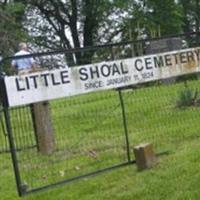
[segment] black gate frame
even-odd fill
[[[20,171],[18,163],[17,154],[18,149],[16,147],[14,140],[12,127],[10,119],[10,113],[9,106],[7,98],[6,89],[4,78],[4,75],[0,75],[0,87],[3,110],[3,111],[5,118],[5,124],[8,136],[9,146],[10,146],[10,150],[13,166],[15,177],[17,189],[19,196],[23,196],[30,193],[35,192],[53,187],[57,185],[59,185],[73,182],[83,178],[94,176],[101,173],[113,170],[114,169],[129,165],[136,163],[136,161],[135,160],[131,160],[130,151],[129,140],[127,126],[126,114],[122,92],[123,88],[119,88],[117,92],[118,92],[121,110],[122,118],[124,129],[124,137],[126,145],[126,148],[127,162],[121,163],[117,165],[110,167],[98,170],[93,172],[78,176],[62,181],[49,185],[48,185],[30,190],[27,191],[26,185],[24,185],[22,180],[21,178]]]

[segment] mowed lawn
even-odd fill
[[[179,92],[184,88],[183,82],[171,85],[156,85],[144,88],[127,90],[122,92],[126,111],[127,125],[129,136],[131,159],[134,159],[133,151],[133,147],[142,142],[151,142],[154,146],[155,152],[158,153],[166,152],[161,156],[159,156],[157,165],[151,169],[139,173],[135,164],[120,168],[92,177],[82,179],[67,185],[58,186],[47,190],[28,195],[21,198],[29,200],[71,200],[117,200],[130,200],[134,199],[147,200],[200,200],[200,194],[200,107],[195,107],[179,108],[175,107]],[[48,158],[43,159],[30,151],[29,157],[19,152],[21,170],[25,169],[28,172],[22,172],[23,178],[32,177],[26,180],[32,180],[32,186],[40,186],[40,176],[43,176],[44,171],[50,171],[71,170],[70,174],[74,175],[82,170],[88,172],[101,168],[126,161],[126,153],[124,146],[123,124],[121,118],[121,113],[120,104],[117,91],[108,91],[97,93],[70,98],[60,109],[56,101],[51,104],[54,121],[54,127],[56,131],[56,139],[59,152],[67,147],[71,149],[61,162],[53,167],[49,166],[42,170],[39,165],[40,161],[44,164],[47,162]],[[17,194],[15,181],[9,153],[0,153],[0,169],[1,173],[0,184],[0,199],[4,200],[11,199],[16,200],[20,199]],[[199,88],[200,80],[187,81],[189,87],[193,91]],[[95,157],[89,159],[81,156],[91,152],[91,148]],[[60,122],[65,115],[70,127]],[[62,129],[67,129],[68,137],[63,136]],[[36,169],[32,166],[28,166],[27,161],[37,165]],[[39,173],[34,177],[33,171]],[[34,162],[30,160],[32,154]],[[63,165],[67,165],[66,170]]]

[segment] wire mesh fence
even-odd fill
[[[185,106],[185,101],[181,95],[180,96],[181,92],[185,91],[185,82],[183,81],[169,85],[159,84],[154,86],[143,88],[138,90],[130,91],[124,93],[125,105],[130,108],[131,107],[127,113],[128,129],[130,140],[133,144],[137,144],[146,141],[152,142],[155,147],[157,152],[168,150],[171,151],[175,150],[176,146],[180,143],[186,140],[194,139],[199,137],[199,127],[198,123],[199,119],[199,103],[194,103],[193,97],[188,97],[191,102],[189,105]],[[187,82],[187,86],[190,91],[195,92],[197,88],[199,91],[199,79],[193,79]],[[178,105],[180,100],[184,101],[183,102],[182,106]]]
[[[0,143],[0,151],[9,151],[8,145],[6,123],[6,113],[8,110],[10,125],[14,147],[12,150],[16,157],[16,162],[19,179],[18,185],[21,195],[27,193],[42,189],[62,183],[67,182],[103,171],[105,169],[110,169],[132,163],[135,161],[133,150],[134,146],[140,143],[146,142],[150,142],[154,145],[156,152],[169,151],[174,151],[179,143],[199,137],[199,111],[200,113],[199,79],[198,74],[192,74],[173,79],[170,81],[156,81],[143,84],[133,85],[127,87],[96,92],[48,101],[49,105],[53,131],[53,151],[46,155],[40,152],[38,145],[38,137],[35,125],[32,107],[34,105],[26,105],[13,108],[3,108],[1,112]],[[72,52],[62,52],[71,56],[70,64],[65,61],[63,68],[66,64],[71,66],[86,63],[95,63],[104,60],[122,59],[145,54],[150,54],[156,50],[150,44],[151,40],[144,40],[133,43],[126,43],[110,46],[99,47],[95,49],[75,50]],[[180,35],[181,43],[174,47],[180,49],[197,46],[196,40],[197,34],[192,35]],[[45,69],[53,69],[56,63],[46,62]],[[167,45],[161,48],[159,48],[155,51],[166,51]],[[51,56],[51,54],[36,54],[41,58],[43,56]],[[54,52],[52,55],[54,56],[59,52]],[[82,56],[81,60],[80,51]]]
[[[17,152],[18,163],[22,181],[22,185],[27,186],[27,191],[42,187],[86,174],[107,168],[127,162],[127,152],[126,141],[123,132],[123,123],[118,94],[116,91],[109,91],[107,92],[95,93],[87,95],[52,101],[50,104],[54,130],[55,144],[54,152],[50,155],[44,155],[37,150],[36,141],[34,134],[34,129],[31,120],[31,112],[29,107],[18,107],[20,108],[10,110],[11,125],[16,148],[21,150]],[[28,146],[34,148],[25,148]]]
[[[125,137],[121,107],[119,99],[119,95],[117,91],[107,91],[77,96],[50,102],[55,138],[55,151],[50,155],[42,155],[37,149],[33,126],[31,120],[31,112],[29,107],[21,107],[10,110],[11,122],[17,153],[17,160],[20,172],[22,183],[21,189],[27,192],[67,180],[93,172],[118,165],[128,162],[126,138]],[[144,88],[123,90],[122,94],[124,99],[126,113],[127,123],[131,161],[134,160],[133,148],[140,143],[151,142],[154,146],[156,152],[171,151],[175,151],[176,147],[182,142],[194,139],[199,137],[199,122],[200,110],[198,105],[191,106],[184,108],[176,107],[177,103],[179,91],[185,88],[184,82],[180,82],[172,85],[164,85],[162,84]],[[199,80],[190,80],[188,84],[191,90],[196,89],[199,84]]]

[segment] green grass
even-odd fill
[[[200,165],[199,161],[200,157],[199,143],[200,139],[187,142],[183,142],[177,146],[176,151],[172,152],[168,155],[160,157],[157,166],[152,169],[142,172],[137,172],[136,168],[134,165],[115,170],[111,172],[96,176],[97,177],[82,180],[69,185],[66,185],[49,190],[30,195],[23,199],[56,199],[60,200],[65,199],[72,199],[70,200],[78,199],[89,200],[95,199],[99,200],[104,199],[125,199],[129,200],[131,199],[154,200],[166,199],[171,200],[179,199],[181,200],[185,199],[198,200],[200,193],[199,189],[200,185],[200,174],[199,169]],[[11,171],[11,167],[10,167],[3,171],[3,176],[1,188],[1,199],[19,199],[16,194],[12,175]]]
[[[167,150],[168,154],[158,157],[158,164],[153,168],[139,173],[135,165],[131,165],[98,175],[92,178],[85,178],[68,185],[64,185],[23,197],[28,200],[56,200],[70,199],[73,200],[112,200],[130,200],[134,199],[149,200],[198,200],[200,197],[200,133],[200,107],[190,107],[183,109],[176,108],[175,104],[178,93],[184,85],[181,83],[168,86],[157,86],[127,91],[123,92],[124,101],[126,106],[127,122],[130,141],[131,155],[131,159],[135,159],[132,151],[133,147],[141,142],[152,142],[156,152],[163,152]],[[125,144],[119,99],[116,91],[106,91],[108,92],[93,93],[52,102],[51,104],[56,140],[56,150],[54,154],[48,157],[40,154],[34,149],[18,152],[19,165],[23,181],[28,183],[31,188],[39,187],[62,180],[124,162],[126,161],[126,149],[124,149]],[[0,196],[2,200],[11,199],[16,200],[20,199],[17,195],[13,172],[9,154],[0,154],[0,169],[1,173],[0,186]],[[31,128],[31,121],[28,109],[25,108],[20,111],[20,116],[29,116],[20,122],[16,116],[19,113],[13,110],[12,123],[14,127],[15,137],[20,145],[34,144],[33,130]],[[199,80],[188,82],[189,87],[194,88],[198,88]]]

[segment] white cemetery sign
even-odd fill
[[[200,72],[200,47],[191,48],[180,50],[138,57],[91,64],[70,68],[33,73],[19,76],[6,76],[5,80],[8,102],[9,106],[11,107],[49,100],[64,97],[91,92],[93,91],[104,90],[132,85],[136,85],[136,84],[178,76],[191,73]]]

